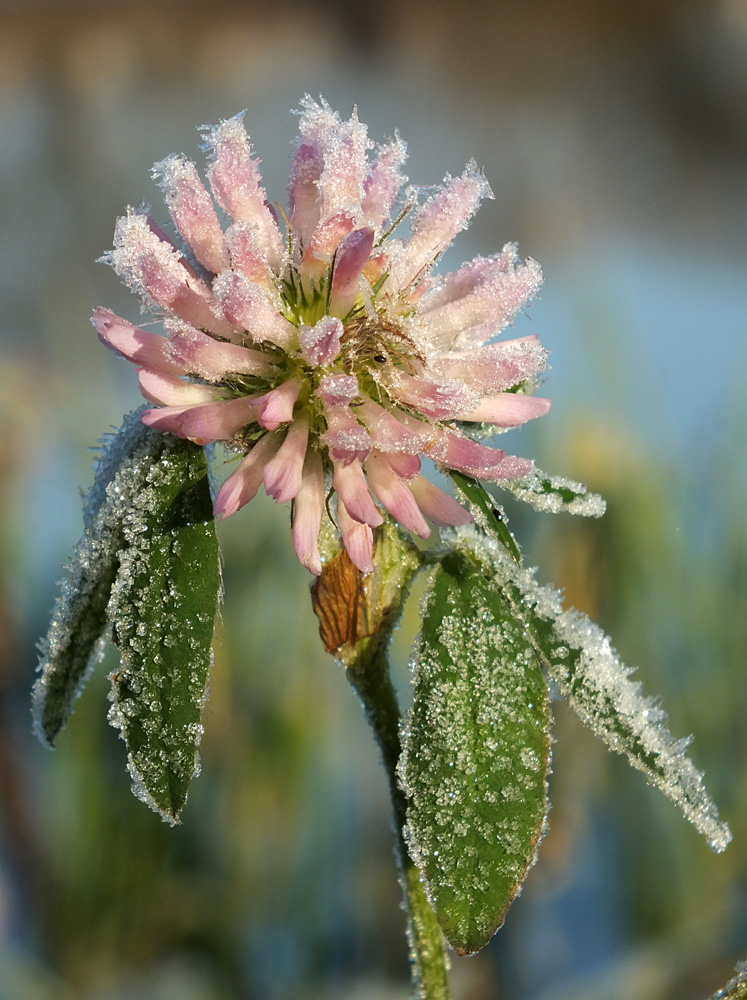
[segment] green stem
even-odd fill
[[[387,776],[394,815],[397,853],[401,875],[401,880],[408,916],[408,931],[413,979],[419,1000],[450,1000],[445,942],[434,912],[426,897],[418,869],[409,856],[403,833],[406,820],[407,799],[398,785],[396,770],[401,751],[399,729],[401,717],[397,697],[391,681],[385,643],[373,636],[364,650],[359,650],[354,662],[347,665],[346,672],[349,681],[359,696],[381,752]]]

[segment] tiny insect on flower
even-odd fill
[[[469,221],[491,188],[473,161],[419,204],[402,171],[407,149],[398,135],[375,148],[355,111],[346,122],[324,102],[305,97],[300,106],[300,132],[291,159],[288,215],[283,212],[284,234],[263,187],[258,165],[240,115],[204,130],[209,193],[192,162],[174,155],[154,166],[176,232],[173,242],[144,209],[130,209],[117,223],[113,250],[104,259],[162,322],[164,335],[142,330],[100,307],[92,317],[102,342],[138,366],[142,393],[155,406],[143,412],[144,423],[202,445],[221,440],[243,457],[215,496],[215,516],[227,517],[251,500],[262,484],[278,503],[293,501],[292,538],[299,559],[314,575],[322,572],[318,538],[325,510],[332,510],[351,561],[364,574],[372,569],[372,529],[382,523],[381,507],[410,531],[426,538],[432,524],[462,524],[472,519],[466,510],[422,475],[421,459],[486,480],[517,479],[532,473],[534,464],[471,438],[468,425],[506,429],[547,413],[550,401],[527,393],[546,364],[547,353],[535,336],[495,340],[540,287],[541,269],[532,259],[521,263],[512,244],[491,257],[478,257],[447,276],[433,271],[438,258]],[[412,229],[404,239],[393,234],[407,215]],[[215,204],[230,221],[223,228]]]

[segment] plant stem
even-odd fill
[[[403,833],[406,820],[407,800],[397,782],[396,770],[401,751],[399,728],[401,718],[397,696],[391,681],[385,643],[375,636],[367,641],[365,650],[360,650],[354,661],[346,666],[346,673],[349,681],[359,696],[381,752],[388,781],[394,816],[397,855],[400,869],[400,879],[408,915],[408,933],[413,980],[419,1000],[450,1000],[447,974],[448,959],[446,955],[444,938],[433,910],[426,897],[418,869],[409,856]]]

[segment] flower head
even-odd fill
[[[355,112],[346,122],[324,102],[302,101],[299,135],[291,157],[288,213],[277,213],[268,202],[241,114],[205,130],[208,191],[192,162],[174,155],[154,166],[178,238],[173,242],[144,209],[131,209],[117,222],[114,248],[107,258],[118,274],[162,320],[165,336],[138,328],[103,308],[95,310],[93,322],[104,343],[139,366],[141,392],[155,406],[142,414],[145,423],[201,444],[223,441],[242,457],[215,498],[215,514],[225,518],[253,499],[261,485],[278,502],[293,501],[293,543],[300,561],[315,575],[321,571],[318,537],[330,486],[336,495],[336,523],[352,562],[364,573],[372,570],[372,530],[383,522],[382,508],[410,531],[426,538],[430,522],[440,525],[464,524],[472,515],[421,474],[421,459],[486,480],[514,479],[532,472],[533,464],[478,441],[469,431],[512,427],[545,413],[550,402],[524,393],[545,365],[547,355],[535,336],[494,341],[541,285],[541,272],[535,261],[520,262],[513,244],[491,257],[478,257],[445,277],[433,273],[433,266],[491,191],[474,162],[419,202],[402,173],[406,150],[398,135],[375,149]],[[407,215],[412,229],[404,240],[392,235]],[[229,221],[222,225],[215,204]]]

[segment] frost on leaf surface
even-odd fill
[[[188,441],[151,431],[159,450],[144,483],[130,497],[129,515],[124,522],[125,547],[120,554],[120,565],[106,612],[112,624],[112,637],[121,652],[121,665],[112,675],[110,721],[120,730],[128,748],[128,765],[135,794],[168,821],[174,823],[186,799],[189,783],[198,770],[197,750],[202,734],[201,715],[206,697],[213,631],[220,585],[218,553],[204,451]]]
[[[103,651],[102,635],[107,627],[106,608],[119,564],[119,553],[125,543],[124,524],[130,513],[130,500],[144,485],[153,463],[155,452],[161,448],[160,438],[143,425],[139,411],[125,418],[121,430],[103,438],[101,453],[95,465],[94,482],[84,501],[84,533],[66,567],[67,574],[54,607],[49,631],[40,645],[40,676],[34,688],[32,709],[36,736],[50,747],[71,713],[74,702]]]
[[[712,996],[709,1000],[747,1000],[747,963],[743,962],[739,962],[736,968],[734,977],[720,990]]]
[[[712,849],[720,853],[732,839],[728,826],[720,821],[716,807],[706,791],[702,775],[684,753],[690,740],[674,740],[666,727],[666,716],[655,700],[641,694],[641,684],[630,679],[631,670],[620,661],[607,636],[586,616],[572,609],[564,610],[560,594],[551,588],[538,586],[532,570],[523,569],[509,560],[496,541],[462,528],[458,536],[466,551],[493,568],[494,586],[511,606],[516,617],[524,621],[538,659],[577,715],[610,749],[622,754],[674,803],[705,837]]]
[[[544,829],[547,808],[546,783],[550,752],[549,709],[545,680],[523,628],[494,584],[492,571],[469,553],[454,552],[445,556],[433,577],[424,603],[422,629],[416,655],[413,705],[407,723],[399,773],[408,801],[406,837],[411,855],[422,872],[429,897],[448,942],[462,955],[479,950],[499,927],[531,864]]]
[[[520,479],[501,481],[495,484],[512,493],[516,498],[525,502],[541,511],[554,513],[563,512],[590,517],[600,517],[604,514],[606,507],[605,501],[597,494],[589,492],[585,485],[563,477],[552,477],[538,470]]]

